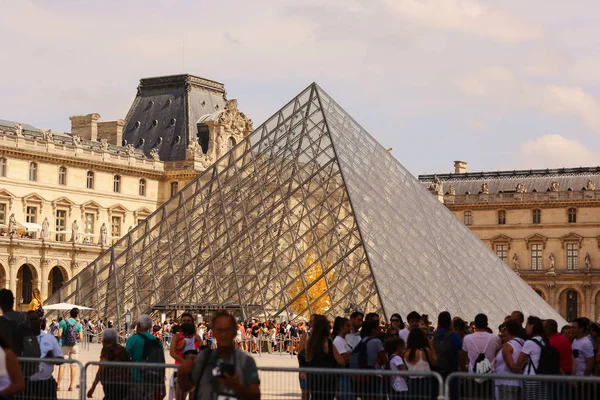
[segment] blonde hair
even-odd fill
[[[41,306],[43,302],[42,301],[40,290],[38,288],[34,288],[33,291],[32,296],[38,301]]]

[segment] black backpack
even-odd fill
[[[536,375],[561,375],[560,362],[560,354],[556,348],[547,344],[543,344],[539,341],[535,339],[530,339],[535,343],[541,348],[541,352],[537,370],[535,367],[530,356],[529,364],[529,368],[533,368]]]
[[[455,351],[454,351],[452,342],[450,339],[453,332],[448,331],[444,333],[436,332],[434,334],[433,343],[435,351],[437,355],[437,366],[435,370],[444,376],[446,376],[453,372],[456,372],[457,361]]]
[[[367,343],[374,337],[369,337],[365,340],[361,340],[354,349],[351,355],[350,361],[349,365],[351,369],[372,369],[375,367],[368,365],[367,361],[368,357],[367,348]]]
[[[143,334],[138,334],[144,341],[144,347],[141,362],[157,364],[165,364],[164,351],[159,340],[157,339],[149,339]],[[163,383],[165,376],[165,368],[145,368],[140,371],[141,378],[143,383],[159,384]]]
[[[21,355],[19,357],[41,359],[41,351],[37,336],[29,334],[31,333],[26,331],[20,331],[23,333],[21,345],[21,350],[17,354]],[[21,369],[25,377],[29,377],[39,371],[40,364],[37,362],[20,361]]]

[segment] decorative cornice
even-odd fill
[[[564,248],[565,242],[577,242],[581,250],[583,237],[575,233],[572,232],[559,238],[561,242],[561,248]]]
[[[529,251],[529,248],[530,244],[535,243],[540,243],[540,241],[543,245],[543,249],[545,249],[548,238],[542,235],[536,233],[525,238],[526,246],[526,247]]]
[[[511,246],[512,238],[502,234],[500,234],[490,239],[492,245],[504,243],[506,243],[508,247],[508,250],[510,250]]]
[[[138,95],[146,89],[148,88],[163,87],[172,87],[174,86],[178,87],[184,85],[187,87],[193,87],[193,86],[211,90],[224,94],[225,92],[224,84],[219,82],[191,75],[186,74],[182,75],[178,75],[146,78],[141,79],[138,88]]]

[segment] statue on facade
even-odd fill
[[[9,218],[9,222],[8,231],[10,235],[14,235],[16,232],[17,227],[17,223],[16,218],[14,213],[12,213]]]
[[[586,186],[586,190],[591,191],[595,191],[596,189],[595,184],[590,180],[588,180]]]
[[[50,130],[46,130],[42,131],[42,136],[44,140],[49,141],[53,141],[53,134],[51,130],[49,129]]]
[[[246,115],[238,110],[238,104],[236,99],[233,99],[226,102],[223,114],[219,117],[218,122],[222,123],[225,128],[231,133],[247,136],[253,130],[252,121],[245,116]]]
[[[455,185],[454,187],[454,185],[450,185],[449,188],[449,195],[453,195],[452,196],[456,195]]]
[[[150,156],[153,160],[158,161],[160,161],[159,149],[157,148],[152,148],[150,152]]]
[[[515,190],[517,194],[518,193],[524,193],[527,191],[522,183],[518,183]]]
[[[135,154],[135,147],[131,144],[127,144],[126,147],[126,151],[129,156],[134,156]]]
[[[212,165],[213,161],[209,155],[207,154],[202,154],[200,157],[199,163],[201,167],[206,169],[207,168],[211,165]]]
[[[438,175],[434,175],[433,183],[429,185],[428,188],[431,191],[435,194],[439,194],[438,195],[443,193],[443,182],[436,176]]]
[[[23,132],[22,125],[19,123],[18,122],[15,126],[15,132],[16,136],[21,137],[23,137]]]
[[[195,155],[200,155],[201,153],[201,147],[197,140],[194,139],[190,141],[188,145],[188,151],[189,149],[191,153]]]
[[[44,240],[48,239],[49,235],[49,222],[46,216],[43,222],[42,221],[42,225],[41,234],[40,235],[42,240]]]
[[[519,259],[517,253],[514,253],[513,256],[512,260],[513,262],[513,268],[516,270],[518,270],[520,265],[519,263]]]
[[[551,183],[550,191],[551,190],[553,192],[558,192],[559,190],[559,183],[555,181]]]
[[[484,182],[481,186],[481,190],[482,194],[489,194],[489,190],[488,183],[486,183]]]
[[[550,271],[553,271],[555,267],[555,257],[553,253],[551,253],[549,257],[550,263]]]
[[[107,244],[108,238],[107,228],[105,223],[103,223],[100,229],[99,244],[103,245]]]
[[[79,228],[76,220],[74,220],[71,228],[72,230],[72,234],[71,241],[76,243],[78,235],[78,230]]]
[[[77,147],[82,145],[82,140],[80,136],[76,135],[72,135],[72,144]]]
[[[108,143],[107,139],[104,138],[100,140],[101,148],[104,151],[108,151],[109,147],[109,143]]]
[[[584,265],[586,270],[589,271],[591,268],[591,257],[589,253],[586,253],[584,261]]]

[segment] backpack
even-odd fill
[[[485,351],[489,345],[491,341],[490,340],[482,352],[476,346],[474,340],[473,343],[478,354],[478,355],[473,365],[473,373],[480,374],[490,374],[492,371],[492,367],[491,363],[485,354]],[[486,379],[474,379],[478,383],[482,383],[486,381]]]
[[[37,337],[32,335],[27,335],[25,332],[21,331],[25,336],[22,336],[22,344],[20,352],[16,354],[18,354],[22,357],[26,358],[30,358],[41,359],[41,351],[39,343]],[[35,362],[21,361],[21,369],[25,377],[29,377],[38,372],[40,367],[39,363]]]
[[[438,360],[435,370],[444,376],[446,376],[453,372],[456,372],[456,364],[457,366],[456,354],[454,350],[452,341],[450,339],[453,332],[449,331],[443,334],[439,332],[434,332],[433,344]]]
[[[18,327],[18,323],[15,321],[8,318],[4,316],[0,316],[0,333],[9,343],[10,347],[14,349],[15,346],[18,342],[18,337],[17,333]],[[20,354],[19,353],[15,351],[16,354]]]
[[[539,341],[535,339],[531,339],[531,341],[537,344],[541,349],[540,359],[539,360],[537,370],[533,363],[531,357],[529,357],[529,368],[533,367],[534,371],[536,375],[561,375],[560,362],[560,354],[556,348],[548,344],[543,344]]]
[[[77,344],[77,340],[79,335],[77,331],[77,324],[76,320],[73,324],[70,324],[68,319],[66,319],[65,322],[67,326],[64,335],[64,346],[74,346]]]
[[[157,339],[149,339],[143,334],[137,334],[140,335],[144,342],[143,352],[141,362],[155,364],[165,364],[164,351],[159,340]],[[154,384],[158,384],[163,382],[165,378],[165,368],[145,368],[140,371],[142,382]]]
[[[372,369],[375,367],[372,365],[368,365],[367,360],[368,360],[367,347],[367,343],[374,337],[370,337],[365,340],[361,340],[353,350],[351,356],[349,365],[350,369]]]

